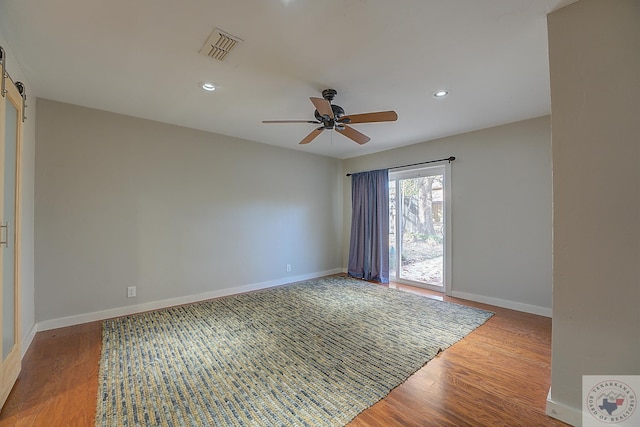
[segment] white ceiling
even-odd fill
[[[0,0],[0,31],[15,52],[36,96],[339,158],[346,158],[548,114],[550,110],[546,14],[576,0],[112,0],[108,1],[66,0]],[[362,147],[334,131],[326,131],[310,144],[301,146],[297,143],[315,127],[310,124],[261,124],[261,120],[312,119],[314,108],[308,98],[330,87],[339,91],[334,102],[351,114],[393,109],[400,115],[397,122],[352,125],[372,139]],[[198,52],[215,26],[245,40],[222,62],[202,56]],[[220,86],[215,92],[205,93],[199,86],[209,80]],[[451,91],[447,98],[435,99],[431,94],[442,87]]]

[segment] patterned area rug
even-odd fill
[[[490,318],[492,313],[478,309],[439,301],[345,277],[333,277],[104,321],[96,421],[99,426],[341,426],[381,399],[442,350],[452,345]]]

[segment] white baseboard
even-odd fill
[[[24,357],[32,342],[34,338],[37,331],[37,324],[34,323],[34,324],[29,331],[26,336],[23,337],[21,345],[21,359],[24,358]]]
[[[342,268],[335,269],[303,275],[282,278],[268,281],[221,289],[194,295],[190,295],[117,308],[48,320],[42,321],[37,323],[37,331],[42,331],[64,327],[122,316],[184,304],[192,303],[209,299],[248,292],[274,287],[297,282],[314,279],[335,274],[342,273]]]
[[[581,410],[553,401],[551,397],[551,390],[550,388],[547,398],[546,411],[545,411],[547,415],[554,418],[564,422],[573,426],[580,426],[582,423],[582,414]]]
[[[464,299],[496,306],[529,313],[548,317],[552,317],[552,309],[550,308],[537,306],[506,300],[463,292],[452,290],[451,296],[458,298]]]

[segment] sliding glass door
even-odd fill
[[[408,283],[444,292],[447,261],[446,226],[446,173],[445,166],[436,166],[423,169],[390,173],[389,183],[390,211],[390,234],[389,239],[390,255],[390,274],[391,280]]]

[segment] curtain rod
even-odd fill
[[[456,159],[454,156],[450,156],[452,157],[440,159],[421,162],[410,164],[399,166],[391,167],[387,169],[395,169],[407,167],[420,165],[424,164],[440,162],[444,161],[448,161],[450,163]],[[348,177],[352,175],[353,174],[349,173],[345,175]]]

